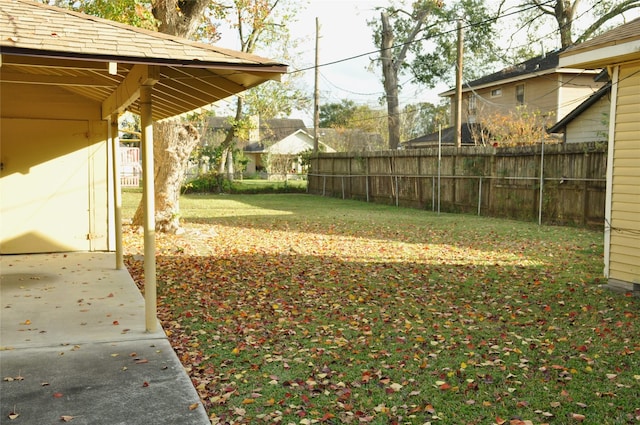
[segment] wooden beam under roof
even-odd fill
[[[111,94],[106,100],[102,102],[102,119],[107,119],[113,114],[120,114],[132,103],[138,99],[140,95],[140,87],[143,85],[154,85],[159,79],[160,72],[158,66],[140,65],[134,65],[121,84]]]

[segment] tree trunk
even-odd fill
[[[220,163],[218,169],[219,176],[225,176],[229,180],[233,180],[233,149],[235,144],[236,130],[236,123],[240,122],[243,116],[242,110],[244,103],[242,97],[238,96],[237,99],[235,121],[235,123],[231,125],[221,145],[223,149],[220,159]]]
[[[233,150],[234,149],[230,148],[227,151],[227,174],[226,176],[227,180],[232,181],[234,180],[234,165],[233,154]]]
[[[572,35],[572,25],[574,18],[576,8],[579,0],[574,0],[573,4],[570,0],[556,0],[555,11],[555,17],[557,21],[561,39],[561,45],[563,49],[573,44]]]
[[[210,3],[210,0],[156,0],[152,2],[152,13],[159,22],[158,30],[163,33],[188,38],[195,32],[200,22],[200,17],[203,16],[205,10]]]
[[[382,29],[381,50],[381,57],[388,114],[389,148],[394,150],[398,148],[400,141],[400,112],[398,96],[397,68],[393,56],[394,35],[389,22],[389,18],[387,12],[381,12]]]
[[[179,214],[179,199],[181,186],[187,169],[189,157],[199,140],[199,135],[196,129],[190,124],[182,124],[177,120],[165,120],[154,123],[154,163],[155,193],[155,209],[156,231],[168,233],[180,233]],[[133,225],[142,226],[144,211],[142,201],[138,206],[133,218]]]

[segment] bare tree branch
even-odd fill
[[[580,36],[576,38],[576,43],[579,43],[585,41],[591,37],[604,23],[613,18],[627,11],[640,7],[640,0],[627,0],[617,4],[604,15],[600,17],[585,30]]]

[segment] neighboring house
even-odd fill
[[[561,119],[600,88],[605,83],[594,81],[600,70],[565,66],[560,66],[558,60],[561,51],[553,51],[467,83],[464,83],[462,91],[462,123],[470,123],[479,122],[483,116],[488,116],[494,113],[507,114],[511,111],[515,111],[518,106],[526,106],[529,111],[538,111],[554,123]],[[450,100],[452,123],[456,108],[455,88],[440,94],[441,98],[447,96]]]
[[[303,121],[299,119],[276,119],[260,120],[256,117],[252,117],[253,124],[247,135],[245,140],[238,140],[243,149],[243,154],[249,161],[246,167],[246,173],[251,174],[267,171],[267,165],[264,158],[269,155],[280,155],[277,173],[299,173],[303,172],[300,155],[303,151],[312,150],[314,146],[314,137],[308,133]],[[223,117],[211,117],[208,121],[207,137],[203,139],[205,143],[219,144],[224,138],[230,127],[229,118]],[[336,152],[332,148],[321,142],[318,149],[325,152]]]
[[[605,208],[604,273],[611,288],[640,293],[640,79],[640,18],[639,18],[585,42],[567,49],[560,57],[561,67],[590,68],[608,68],[611,83],[608,142],[607,192]]]
[[[429,148],[436,147],[440,144],[445,145],[455,145],[455,138],[456,136],[454,127],[447,127],[438,132],[436,132],[415,138],[401,143],[401,147],[406,149]],[[461,143],[463,146],[476,145],[474,134],[480,133],[480,126],[476,123],[464,123],[461,127]]]
[[[548,129],[548,133],[553,134],[562,134],[562,142],[567,143],[592,142],[606,142],[608,138],[609,113],[611,104],[610,100],[611,88],[611,84],[606,84],[581,104],[554,125]]]
[[[303,120],[299,119],[277,119],[261,120],[257,117],[251,117],[252,127],[242,141],[239,137],[240,144],[252,143],[261,141],[266,142],[274,142],[282,139],[300,129],[306,129]],[[229,117],[212,117],[208,119],[207,136],[203,138],[203,142],[210,143],[217,145],[225,138],[227,132],[231,127]]]
[[[250,160],[247,166],[246,173],[255,173],[261,171],[267,171],[271,174],[303,173],[305,171],[302,162],[301,153],[314,149],[314,137],[302,129],[299,129],[285,137],[270,144],[266,144],[262,142],[255,142],[251,143],[245,147],[244,152],[245,156]],[[319,141],[319,150],[326,152],[336,152],[333,149]]]

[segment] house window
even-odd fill
[[[502,88],[491,89],[491,97],[498,97],[502,96]]]
[[[516,85],[515,89],[516,93],[516,103],[519,105],[523,105],[525,101],[524,88],[524,84],[519,84],[521,85]]]

